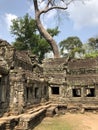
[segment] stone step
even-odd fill
[[[31,129],[41,121],[46,115],[46,110],[50,108],[51,106],[50,102],[49,104],[48,102],[46,106],[45,104],[42,106],[40,106],[36,108],[30,109],[25,113],[19,115],[13,116],[5,116],[1,118],[0,119],[0,130],[13,130],[11,129],[16,130],[27,130]]]
[[[56,113],[56,111],[55,111],[57,107],[58,106],[52,106],[48,108],[46,112],[46,116],[49,117],[53,117]]]
[[[23,116],[20,117],[19,125],[16,130],[21,129],[19,130],[23,129],[21,130],[27,130],[32,128],[33,130],[33,126],[34,128],[37,124],[37,123],[41,121],[43,117],[44,119],[46,111],[46,110],[47,109],[43,108],[38,111],[36,111],[36,112],[32,114],[28,114],[28,113],[23,115]]]

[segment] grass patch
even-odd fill
[[[61,118],[57,117],[52,117],[54,118],[45,118],[37,127],[36,126],[34,130],[72,130],[72,128],[68,122],[62,118],[60,117]]]

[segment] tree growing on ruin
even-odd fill
[[[72,2],[77,1],[75,0],[33,0],[35,13],[35,18],[37,26],[39,30],[39,31],[42,35],[48,42],[51,46],[54,54],[54,57],[58,57],[60,56],[58,47],[55,40],[53,38],[46,30],[42,24],[41,19],[41,15],[46,13],[50,11],[55,9],[56,10],[66,10],[68,9],[68,5]],[[40,7],[43,2],[45,6],[41,9],[40,8]]]
[[[16,19],[12,20],[11,33],[15,36],[15,40],[12,45],[13,45],[16,50],[21,50],[19,51],[25,50],[29,50],[38,57],[39,61],[42,61],[44,58],[45,53],[46,53],[52,50],[51,46],[47,43],[46,39],[42,37],[43,36],[38,33],[38,28],[37,28],[35,20],[31,18],[27,13],[24,17],[20,17]],[[57,27],[53,29],[47,29],[48,33],[52,35],[52,37],[57,36],[57,35],[59,32],[58,27]]]

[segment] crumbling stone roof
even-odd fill
[[[20,60],[26,63],[31,64],[32,64],[32,63],[29,56],[28,57],[28,52],[26,51],[16,51],[15,53],[15,57]]]
[[[53,68],[62,67],[65,63],[66,65],[67,60],[66,62],[66,58],[53,58],[55,59],[51,58],[49,59],[47,59],[43,61],[44,67],[49,68]]]
[[[67,78],[68,84],[73,86],[76,85],[89,85],[90,84],[91,85],[98,84],[98,75],[89,75],[75,76],[67,75]]]
[[[4,46],[8,46],[11,47],[11,45],[5,40],[0,39],[0,47]]]
[[[40,77],[39,79],[38,75],[34,74],[29,71],[25,71],[25,75],[27,78],[28,82],[32,82],[31,83],[34,81],[39,81]]]
[[[98,58],[88,58],[86,59],[76,59],[72,60],[69,62],[68,63],[68,68],[71,69],[84,68],[96,68],[98,65]]]
[[[76,59],[69,62],[68,65],[68,69],[67,78],[68,84],[75,85],[85,85],[92,84],[90,85],[97,84],[98,84],[98,58],[90,58],[86,59],[80,59],[76,60]]]

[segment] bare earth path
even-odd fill
[[[67,113],[67,114],[57,117],[49,118],[49,117],[44,119],[41,123],[41,124],[37,126],[34,130],[98,130],[98,113],[96,114],[91,113],[79,114],[73,114]]]
[[[69,114],[65,115],[65,117],[64,118],[70,122],[71,122],[71,123],[73,126],[73,130],[98,130],[98,114],[88,113],[84,114]]]

